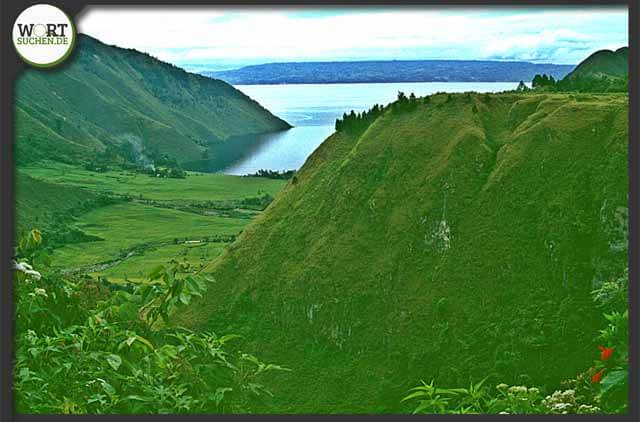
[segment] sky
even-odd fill
[[[626,7],[573,7],[486,8],[384,7],[337,8],[319,7],[294,8],[238,7],[134,7],[90,6],[75,19],[79,32],[90,35],[106,43],[145,52],[164,61],[192,70],[218,70],[240,67],[244,65],[273,62],[304,61],[453,59],[492,60],[519,60],[540,63],[576,64],[598,49],[615,49],[628,45],[628,16]]]

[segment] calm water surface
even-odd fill
[[[260,169],[265,169],[282,171],[299,169],[306,159],[334,130],[335,120],[351,110],[358,112],[368,109],[376,103],[385,105],[395,100],[399,90],[409,95],[412,91],[417,97],[440,92],[496,92],[515,89],[518,84],[513,82],[499,83],[448,83],[426,82],[419,83],[318,84],[270,85],[236,85],[238,89],[257,101],[274,114],[290,123],[294,128],[284,131],[262,136],[238,159],[222,171],[227,174],[242,175],[255,172]]]

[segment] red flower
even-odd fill
[[[600,357],[601,361],[606,361],[610,358],[614,351],[614,348],[606,348],[602,346],[598,346],[598,348],[601,352]]]
[[[601,380],[605,369],[601,369],[601,370],[594,374],[591,379],[593,383],[600,383]]]

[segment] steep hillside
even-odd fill
[[[45,233],[49,244],[74,238],[83,237],[81,233],[70,229],[67,225],[73,218],[73,214],[88,209],[110,202],[104,196],[78,187],[68,186],[62,186],[36,179],[17,170],[15,183],[16,195],[15,209],[16,213],[16,227],[15,234],[17,239],[21,238],[24,234],[36,227]]]
[[[444,386],[459,386],[491,375],[492,382],[524,383],[550,388],[590,366],[595,346],[592,340],[601,318],[589,295],[593,286],[618,274],[626,261],[627,151],[627,97],[623,95],[507,94],[490,95],[462,94],[433,96],[404,111],[385,110],[366,130],[355,133],[340,131],[326,140],[262,215],[247,227],[237,241],[207,269],[214,281],[206,297],[183,314],[181,323],[245,335],[247,350],[293,369],[275,378],[276,407],[264,410],[305,413],[393,412],[405,410],[399,400],[422,379]]]
[[[239,137],[289,128],[288,124],[270,113],[248,97],[224,82],[189,73],[140,52],[106,45],[88,36],[80,35],[72,58],[64,65],[48,71],[29,69],[22,74],[16,85],[16,134],[18,165],[45,158],[69,162],[86,161],[111,146],[123,158],[133,161],[148,161],[152,157],[167,155],[189,167],[189,162],[216,159],[216,149],[223,146],[229,151],[229,144]]]
[[[389,61],[306,62],[272,63],[248,66],[234,70],[202,73],[236,84],[330,83],[395,82],[501,82],[531,80],[536,73],[546,73],[560,79],[573,69],[573,65],[538,64],[526,62],[463,60],[395,60]]]
[[[597,92],[628,92],[628,47],[623,47],[614,52],[609,50],[601,50],[591,55],[577,66],[575,70],[556,83],[547,80],[545,85],[550,85],[552,90],[558,91]]]
[[[594,53],[582,62],[571,72],[566,77],[567,79],[586,78],[600,78],[604,77],[617,78],[628,78],[628,47],[624,47],[615,51],[607,50],[601,50]]]

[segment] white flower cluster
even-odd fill
[[[578,414],[598,414],[602,413],[602,410],[597,406],[583,404],[578,407]]]
[[[13,269],[21,272],[28,276],[32,277],[37,280],[41,280],[41,274],[33,269],[28,263],[24,262],[16,263],[14,260],[13,265]]]
[[[35,297],[36,296],[48,297],[48,295],[45,289],[39,288],[35,288],[34,292],[30,293],[29,292],[29,296]]]
[[[516,399],[523,401],[536,400],[540,392],[538,388],[534,387],[528,388],[525,386],[508,386],[507,384],[502,383],[496,386],[496,388],[503,393],[505,393],[509,396]]]
[[[528,388],[525,386],[510,386],[507,391],[510,393],[515,394],[525,394],[528,392]]]
[[[556,413],[564,414],[575,413],[577,409],[577,405],[575,395],[575,390],[570,389],[564,391],[556,390],[553,394],[546,397],[543,401],[543,405],[547,407],[551,412]]]
[[[432,245],[440,252],[444,252],[451,248],[451,231],[449,226],[446,220],[439,220],[434,226],[431,231],[432,232],[425,235],[425,243],[428,245]]]

